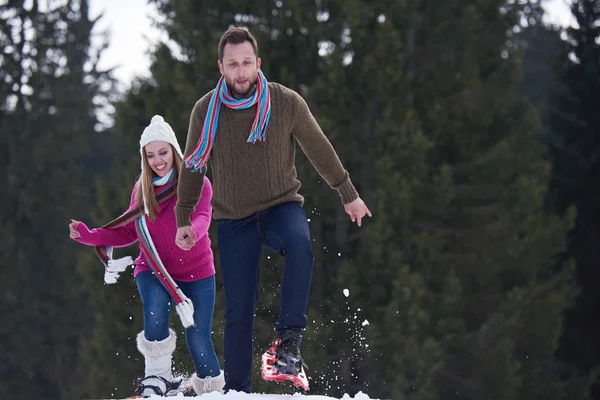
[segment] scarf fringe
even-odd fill
[[[135,265],[131,256],[126,256],[119,259],[109,259],[106,266],[105,271],[104,280],[106,284],[113,284],[117,282],[120,273],[125,271],[127,267]]]

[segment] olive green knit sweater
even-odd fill
[[[344,205],[358,198],[358,194],[335,151],[312,115],[305,101],[298,93],[277,83],[269,83],[271,102],[271,113],[266,142],[247,143],[256,112],[256,106],[241,110],[231,109],[225,105],[221,105],[217,131],[209,161],[212,173],[214,219],[239,219],[285,201],[298,201],[302,203],[304,199],[298,192],[301,185],[295,167],[295,142],[296,140],[318,172],[331,187],[337,190]],[[180,174],[178,186],[178,201],[175,209],[178,227],[190,225],[190,217],[202,191],[204,172],[193,172],[184,165]],[[213,90],[196,102],[191,115],[184,157],[188,157],[196,148]]]

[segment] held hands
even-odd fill
[[[177,229],[175,241],[178,247],[185,251],[190,250],[194,246],[196,242],[196,238],[193,230],[191,225],[181,227]]]
[[[360,197],[355,200],[349,203],[344,205],[345,211],[350,217],[353,222],[357,222],[358,226],[361,226],[361,221],[364,216],[367,215],[372,218],[372,214]]]
[[[77,229],[80,223],[80,221],[76,221],[72,219],[70,220],[73,221],[69,224],[70,236],[73,239],[77,238],[81,236]]]

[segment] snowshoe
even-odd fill
[[[182,394],[185,397],[196,397],[197,395],[193,387],[191,377],[186,377],[183,381],[176,393],[175,392],[174,396],[178,396],[178,394]]]
[[[271,348],[264,353],[262,357],[262,369],[261,373],[262,377],[265,381],[275,381],[277,382],[290,381],[297,387],[301,387],[305,390],[309,389],[308,379],[305,372],[308,368],[304,362],[300,354],[300,347],[302,336],[298,333],[291,331],[287,331],[282,334],[280,338],[274,341]]]
[[[138,394],[128,398],[130,399],[139,398],[146,398],[151,397],[147,395],[143,395],[146,389],[153,390],[155,395],[162,396],[166,396],[169,392],[177,390],[181,382],[176,380],[171,382],[164,378],[159,376],[154,375],[150,375],[143,378],[138,378],[137,382],[138,385],[135,391]],[[166,388],[165,392],[162,392],[161,388],[158,386],[150,384],[144,382],[152,379],[153,380],[159,380],[164,383]]]

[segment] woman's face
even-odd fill
[[[169,143],[162,141],[149,142],[145,147],[146,156],[148,164],[151,168],[158,176],[163,177],[173,168],[173,151],[171,146]]]

